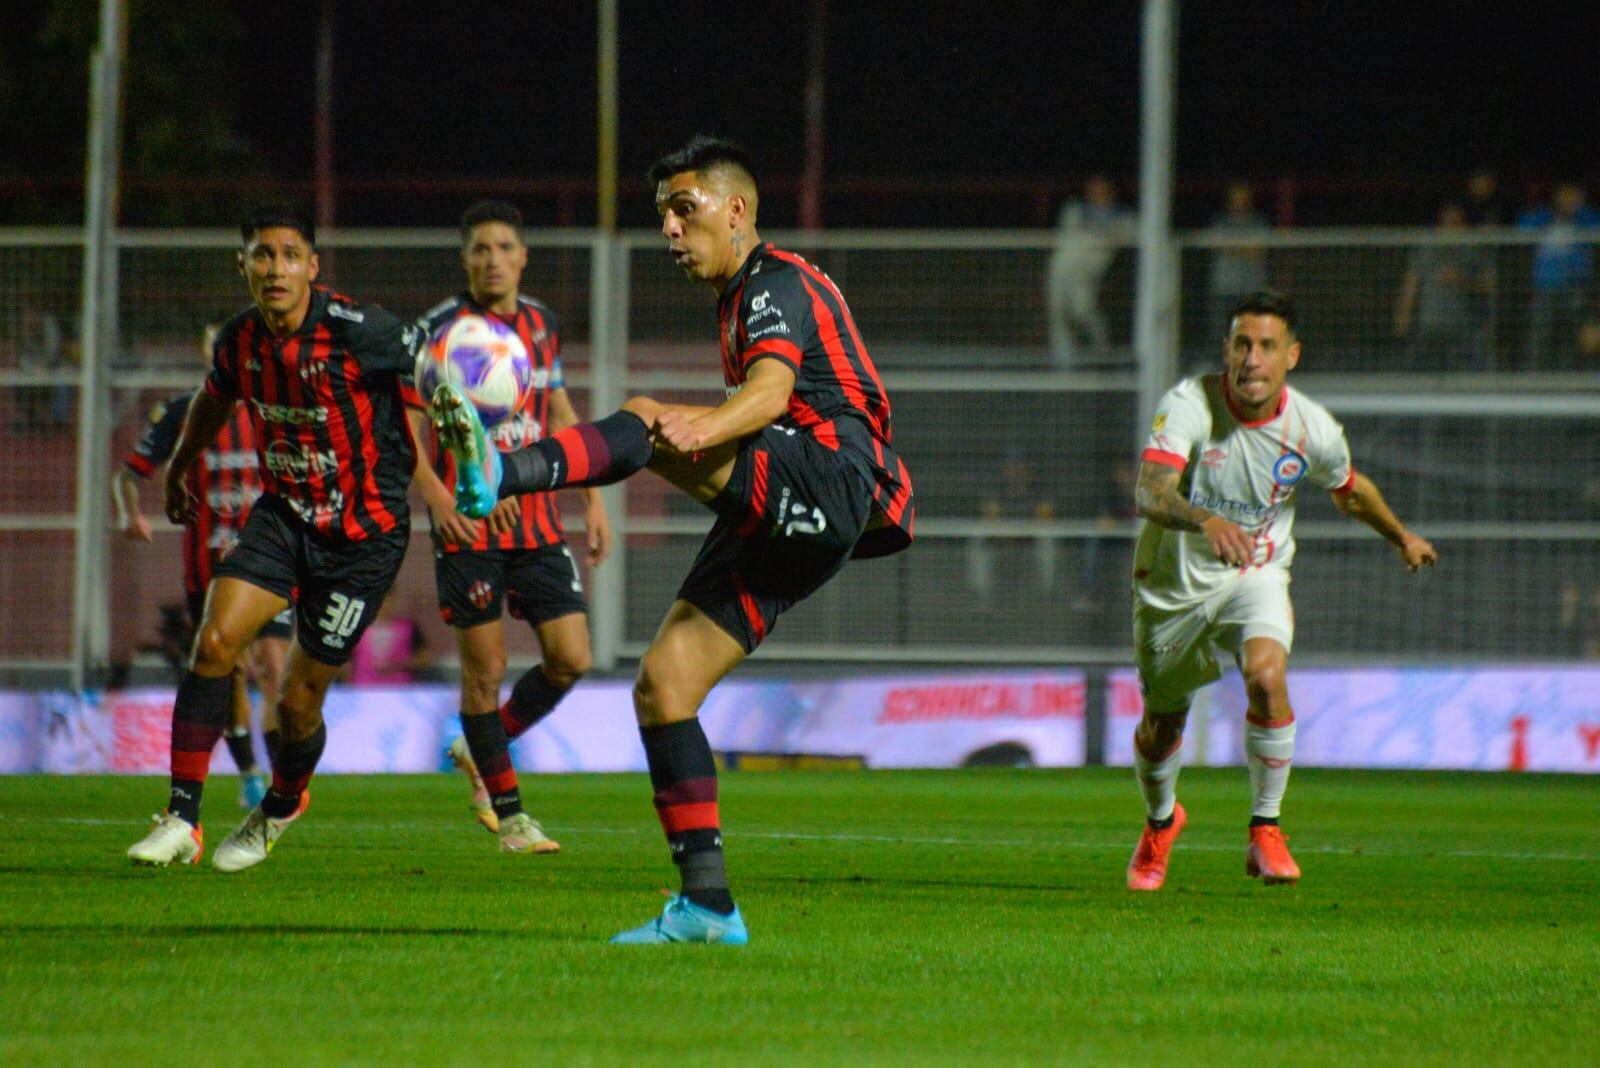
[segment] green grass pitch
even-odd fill
[[[1132,895],[1121,884],[1142,811],[1127,771],[740,772],[723,776],[722,807],[733,886],[752,930],[750,947],[611,947],[605,938],[660,911],[658,888],[676,884],[641,775],[525,778],[530,807],[565,848],[556,858],[502,857],[469,816],[462,782],[451,776],[319,778],[311,808],[262,867],[231,877],[200,868],[132,869],[122,855],[165,794],[162,779],[0,777],[0,1064],[813,1064],[1595,1063],[1600,1043],[1600,779],[1296,771],[1284,822],[1305,875],[1299,887],[1265,887],[1243,876],[1247,786],[1243,769],[1188,769],[1180,786],[1191,820],[1162,893]],[[212,780],[208,831],[216,843],[238,817],[230,775]]]

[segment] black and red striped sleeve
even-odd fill
[[[798,375],[804,353],[815,346],[817,330],[812,298],[798,272],[780,269],[750,276],[745,284],[740,307],[741,326],[746,342],[741,354],[742,368],[745,373],[760,359],[779,359]]]
[[[183,394],[155,405],[149,412],[147,422],[136,445],[125,459],[124,465],[141,478],[150,478],[156,469],[170,459],[181,431],[191,395]]]
[[[413,373],[416,359],[426,344],[426,335],[417,324],[404,322],[397,316],[383,308],[373,305],[362,306],[334,302],[329,305],[329,320],[340,325],[340,341],[354,357],[365,375],[382,374],[409,375]]]

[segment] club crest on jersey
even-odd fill
[[[325,382],[328,374],[327,361],[309,357],[302,360],[298,367],[298,374],[303,383],[309,387],[315,388]]]
[[[1287,488],[1295,485],[1304,477],[1307,467],[1305,458],[1295,451],[1288,451],[1281,455],[1273,465],[1273,479],[1278,486]]]

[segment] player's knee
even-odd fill
[[[1167,712],[1154,711],[1147,707],[1135,731],[1135,742],[1145,753],[1166,752],[1180,740],[1185,730],[1190,708],[1186,706],[1178,710]]]
[[[590,651],[586,648],[578,650],[565,650],[547,655],[543,663],[543,671],[550,683],[558,688],[565,689],[574,685],[591,669],[592,661]]]
[[[647,425],[651,425],[663,409],[663,404],[649,397],[637,396],[629,399],[622,405],[622,410],[627,411],[637,416],[644,421]]]
[[[1243,673],[1247,692],[1253,697],[1275,697],[1286,692],[1286,674],[1283,664],[1276,657],[1265,657],[1249,661],[1244,666]]]
[[[633,689],[634,704],[638,721],[641,726],[655,726],[685,718],[678,706],[684,703],[681,699],[681,686],[678,682],[670,657],[657,648],[651,648],[642,658]]]
[[[195,638],[192,656],[192,668],[199,674],[216,677],[230,674],[237,668],[242,646],[215,624],[201,627]]]

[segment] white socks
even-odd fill
[[[1286,725],[1271,727],[1248,721],[1245,726],[1245,747],[1251,783],[1253,817],[1277,818],[1290,774],[1294,751],[1296,727],[1292,718]]]
[[[1145,757],[1136,741],[1133,759],[1136,778],[1145,799],[1148,819],[1163,820],[1173,815],[1176,799],[1176,783],[1182,762],[1182,736],[1166,756],[1157,761],[1152,761]]]

